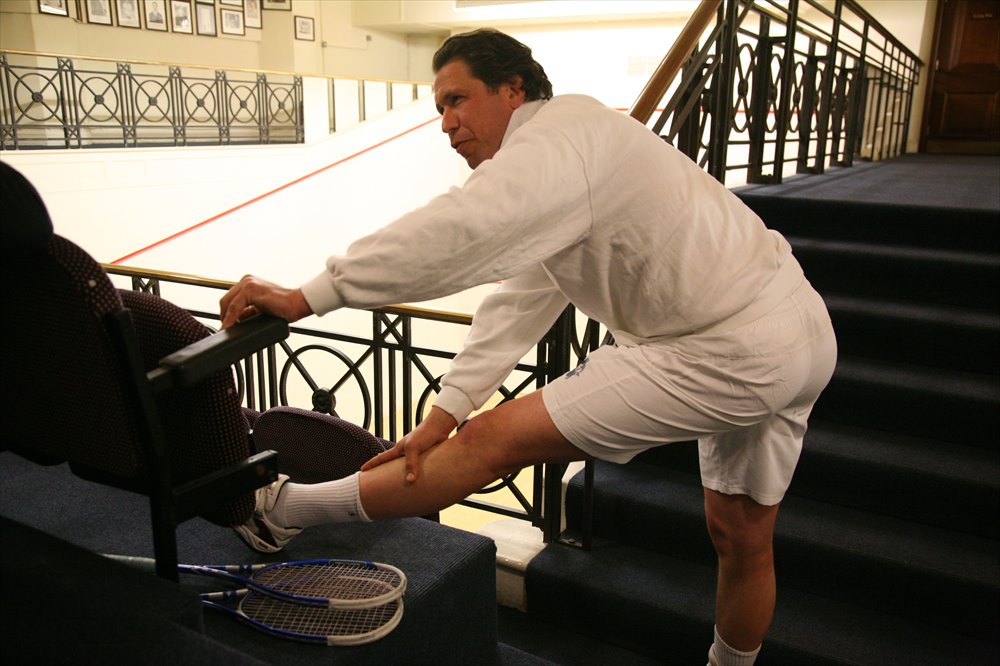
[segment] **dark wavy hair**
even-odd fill
[[[516,76],[521,78],[526,101],[549,99],[553,96],[552,86],[541,65],[534,60],[530,48],[511,37],[494,29],[486,28],[454,35],[445,40],[433,57],[432,67],[435,74],[453,60],[462,60],[468,65],[473,76],[482,81],[493,92],[497,92],[502,84],[513,82]]]

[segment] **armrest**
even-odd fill
[[[212,374],[288,337],[290,328],[286,320],[269,315],[259,315],[200,340],[161,359],[159,366],[146,374],[154,392],[160,392],[170,387],[186,388],[197,384]]]

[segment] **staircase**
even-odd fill
[[[834,378],[815,408],[800,465],[778,518],[775,539],[779,605],[758,665],[974,665],[999,663],[1000,593],[1000,327],[1000,219],[994,210],[769,196],[748,190],[739,195],[771,226],[787,236],[810,281],[826,299],[838,336],[840,355]],[[595,473],[594,546],[589,552],[557,544],[546,547],[529,565],[525,579],[529,620],[604,639],[635,655],[636,663],[703,664],[711,639],[714,614],[714,553],[705,530],[696,446],[682,444],[647,452],[624,467],[597,462]],[[567,488],[567,528],[581,528],[582,473]]]

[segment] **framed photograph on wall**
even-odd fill
[[[291,0],[262,0],[262,9],[269,10],[274,10],[291,11]]]
[[[192,34],[193,32],[193,24],[190,0],[171,0],[171,24],[173,32]]]
[[[215,36],[217,34],[216,19],[216,13],[214,5],[203,4],[199,2],[195,6],[197,29],[197,35]]]
[[[260,0],[247,0],[244,4],[244,22],[246,27],[259,29],[262,28],[261,5]]]
[[[314,19],[310,17],[296,16],[294,17],[295,25],[295,39],[301,40],[314,41],[315,39],[314,26]]]
[[[123,27],[140,28],[141,26],[140,17],[139,0],[116,0],[116,6],[118,25]]]
[[[222,34],[237,35],[245,35],[244,20],[244,16],[242,11],[223,8],[220,10],[221,30]]]
[[[111,0],[86,0],[87,16],[87,23],[107,25],[112,25],[112,17]]]
[[[68,16],[68,0],[38,0],[38,7],[40,13],[50,14],[62,16]]]
[[[167,0],[144,0],[145,23],[148,30],[167,31],[167,11],[166,13]]]

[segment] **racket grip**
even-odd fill
[[[135,569],[152,573],[156,573],[156,559],[144,557],[110,554],[103,554],[104,557],[131,567]]]

